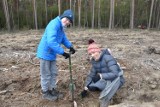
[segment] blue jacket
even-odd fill
[[[108,81],[113,81],[115,79],[119,76],[119,72],[121,72],[121,68],[120,67],[117,63],[117,62],[113,56],[107,51],[109,50],[103,50],[99,60],[97,61],[93,60],[93,59],[91,60],[92,66],[91,70],[88,76],[87,77],[85,85],[86,86],[90,85],[92,82],[92,78],[98,73],[102,74],[102,79],[106,80],[106,81],[110,80]],[[124,83],[124,79],[122,74],[120,77],[121,85],[120,83],[121,87]]]
[[[37,51],[37,57],[40,58],[51,61],[54,60],[56,60],[56,54],[58,54],[62,55],[64,53],[64,49],[61,46],[62,43],[65,47],[69,48],[73,45],[71,43],[67,38],[63,30],[63,28],[60,17],[58,15],[55,19],[51,20],[47,26],[43,35],[39,44]]]

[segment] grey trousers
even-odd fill
[[[50,89],[55,88],[57,87],[55,83],[56,83],[57,72],[56,61],[49,61],[42,59],[40,59],[40,70],[41,84],[42,91],[52,90]]]
[[[100,107],[107,107],[105,106],[109,105],[109,103],[114,94],[116,93],[119,88],[120,84],[120,77],[117,77],[114,81],[110,82],[111,81],[107,81],[107,84],[104,90],[100,93],[100,97],[99,97],[101,105]]]

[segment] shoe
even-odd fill
[[[108,107],[109,106],[109,102],[105,101],[107,102],[104,101],[101,101],[100,103],[100,107]]]
[[[60,92],[53,88],[54,89],[50,90],[50,93],[54,96],[55,96],[60,99],[63,98],[64,95]]]
[[[58,97],[57,96],[53,96],[50,92],[49,90],[45,92],[42,91],[42,98],[45,99],[52,101],[54,101],[58,99]]]

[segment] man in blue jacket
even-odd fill
[[[45,99],[53,101],[59,98],[63,98],[63,94],[56,90],[56,79],[58,72],[57,74],[56,59],[56,55],[58,54],[64,56],[65,59],[69,58],[71,54],[64,52],[64,50],[61,46],[62,43],[66,48],[70,49],[70,51],[73,55],[75,53],[75,49],[74,49],[72,44],[67,38],[65,34],[63,29],[73,23],[73,12],[70,10],[65,10],[63,14],[57,17],[50,21],[45,30],[38,47],[37,52],[37,56],[40,60],[40,70],[41,82],[42,94],[42,98]]]

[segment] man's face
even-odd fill
[[[65,17],[61,19],[63,27],[66,27],[70,25],[71,23],[69,19]]]

